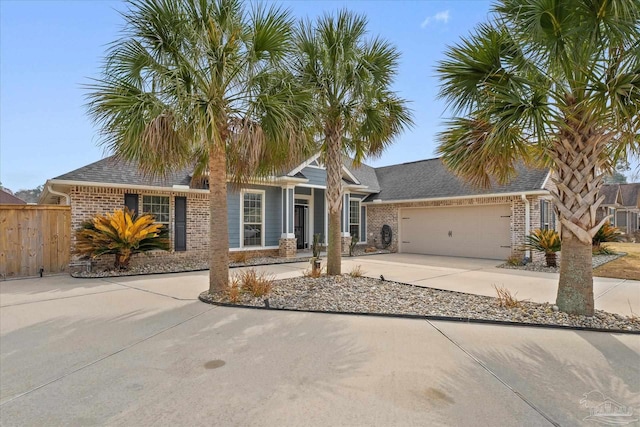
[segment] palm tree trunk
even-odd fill
[[[591,316],[594,314],[593,276],[592,265],[592,251],[591,244],[585,243],[580,240],[570,232],[564,232],[562,239],[562,256],[560,266],[560,275],[557,299],[558,308],[562,311],[571,314],[580,314]]]
[[[326,165],[327,177],[326,189],[327,193],[328,215],[329,222],[328,227],[327,268],[327,275],[341,275],[341,219],[342,197],[342,167],[341,144],[341,137],[340,126],[325,132],[326,153],[326,157],[325,161]]]
[[[557,177],[552,179],[558,189],[551,192],[559,213],[562,230],[562,254],[559,284],[556,304],[563,312],[592,316],[594,312],[592,259],[592,239],[606,218],[599,223],[596,218],[597,209],[605,197],[599,195],[603,177],[601,172],[605,157],[603,151],[611,135],[593,129],[579,120],[581,116],[577,113],[575,117],[567,120],[574,128],[562,132],[551,153]]]
[[[209,151],[209,181],[210,203],[209,234],[210,268],[210,279],[209,292],[213,294],[226,291],[228,287],[229,266],[228,255],[229,248],[228,237],[226,161],[226,155],[224,149],[215,144],[211,144]]]

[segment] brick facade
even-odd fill
[[[367,244],[379,248],[383,247],[381,240],[381,232],[383,225],[390,225],[392,232],[392,243],[386,248],[393,252],[398,252],[399,213],[401,208],[432,207],[479,206],[483,205],[506,204],[511,205],[511,219],[510,226],[512,253],[515,255],[524,252],[522,247],[525,242],[525,203],[520,196],[498,196],[496,197],[483,197],[413,202],[389,204],[379,204],[371,203],[367,205]],[[530,206],[530,230],[540,227],[540,209],[539,196],[527,196]],[[538,254],[533,253],[534,259],[538,258]]]
[[[281,238],[279,241],[279,248],[278,253],[280,257],[288,258],[292,258],[296,256],[297,250],[297,238]]]
[[[94,187],[90,186],[72,186],[69,193],[71,200],[71,215],[72,231],[78,230],[83,222],[97,215],[101,215],[124,207],[124,194],[139,194],[138,206],[142,209],[143,195],[169,196],[170,214],[169,234],[171,251],[155,251],[144,254],[137,254],[132,257],[131,266],[185,260],[196,262],[209,260],[208,246],[209,238],[209,194],[205,192],[197,192],[144,190],[129,188]],[[187,251],[174,251],[174,245],[175,233],[174,229],[175,211],[175,197],[186,197],[187,201],[186,232]],[[110,268],[113,264],[113,256],[109,255],[97,258],[94,265],[98,269]],[[249,257],[277,255],[277,250],[252,250],[245,256]],[[72,232],[72,247],[75,242]],[[231,257],[236,252],[231,251]]]

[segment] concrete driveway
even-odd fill
[[[195,300],[198,293],[206,288],[207,272],[97,280],[74,279],[64,276],[0,282],[0,424],[4,426],[170,425],[203,426],[287,425],[386,426],[435,425],[582,425],[591,412],[579,401],[591,391],[591,406],[603,395],[631,408],[636,419],[640,413],[640,340],[638,336],[355,316],[291,313],[214,307]],[[306,264],[269,267],[281,277],[300,273]],[[367,268],[388,259],[368,259]]]

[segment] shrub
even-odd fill
[[[241,298],[242,289],[241,288],[240,283],[237,277],[233,277],[230,281],[229,288],[227,291],[227,297],[230,302],[235,304],[239,302]]]
[[[611,225],[607,222],[602,225],[602,226],[594,236],[592,240],[593,250],[597,252],[601,251],[601,244],[607,242],[619,242],[622,240],[623,236],[622,232],[618,228]]]
[[[493,284],[494,289],[496,290],[497,296],[498,305],[501,307],[510,308],[514,308],[519,307],[523,304],[516,298],[517,292],[513,294],[507,289],[503,287],[499,287]]]
[[[349,256],[353,256],[354,250],[355,249],[358,242],[359,242],[359,238],[357,235],[353,235],[355,236],[352,236],[351,241],[349,247]]]
[[[249,269],[240,273],[232,280],[238,280],[241,290],[250,294],[255,297],[262,297],[270,293],[273,285],[274,277],[263,272],[259,273],[254,269]]]
[[[158,223],[154,223],[154,217],[148,214],[136,215],[127,208],[115,210],[112,214],[99,215],[90,220],[84,222],[81,227],[76,233],[75,253],[85,257],[95,258],[102,255],[115,254],[114,268],[119,269],[127,269],[132,255],[153,250],[169,250],[170,246],[167,228]]]
[[[349,273],[350,276],[356,278],[361,277],[363,276],[365,272],[362,268],[361,265],[357,265],[353,267]]]
[[[554,230],[535,229],[530,235],[526,236],[526,241],[525,248],[541,252],[545,254],[546,265],[549,267],[557,267],[557,259],[556,252],[561,251],[561,241],[558,233]]]
[[[506,260],[506,264],[512,266],[519,266],[523,265],[523,255],[521,254],[516,254],[509,256]]]
[[[324,275],[326,271],[324,267],[322,267],[318,269],[313,268],[308,270],[303,271],[303,277],[312,278],[319,278]]]
[[[322,248],[322,246],[320,242],[321,234],[317,233],[313,235],[312,250],[312,254],[313,258],[319,259]]]
[[[248,252],[246,251],[240,251],[232,254],[231,259],[232,262],[240,264],[244,264],[246,265],[248,261],[251,257],[250,257]]]

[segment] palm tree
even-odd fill
[[[329,223],[327,275],[341,275],[341,240],[342,176],[343,154],[354,157],[354,165],[358,166],[366,156],[377,156],[408,126],[412,124],[411,114],[406,101],[395,94],[391,89],[398,67],[399,51],[388,42],[380,38],[367,38],[367,21],[365,17],[342,9],[335,15],[326,14],[314,23],[305,21],[300,24],[297,34],[297,56],[294,65],[305,86],[313,92],[314,112],[317,132],[322,138],[321,150],[327,173],[327,199]]]
[[[594,314],[591,239],[607,219],[596,220],[596,212],[603,199],[597,196],[603,180],[616,162],[640,151],[640,3],[636,0],[499,0],[493,8],[494,16],[490,23],[479,25],[473,34],[447,50],[437,69],[442,84],[440,95],[448,101],[455,117],[448,121],[448,129],[439,135],[439,150],[446,166],[475,185],[488,186],[493,179],[504,183],[514,175],[516,164],[521,161],[530,163],[541,158],[553,169],[556,188],[552,192],[562,227],[562,254],[557,304],[564,312],[590,315]]]
[[[291,165],[300,155],[305,155],[310,141],[305,120],[308,96],[297,88],[291,74],[284,68],[291,51],[294,22],[289,12],[275,7],[267,8],[258,6],[246,11],[240,0],[131,0],[123,16],[125,23],[121,38],[115,41],[107,51],[102,76],[89,86],[89,113],[101,128],[106,146],[121,158],[134,161],[148,174],[161,175],[195,165],[194,175],[208,181],[210,193],[210,292],[225,290],[228,284],[227,180],[239,183],[250,177],[269,175],[277,168]]]

